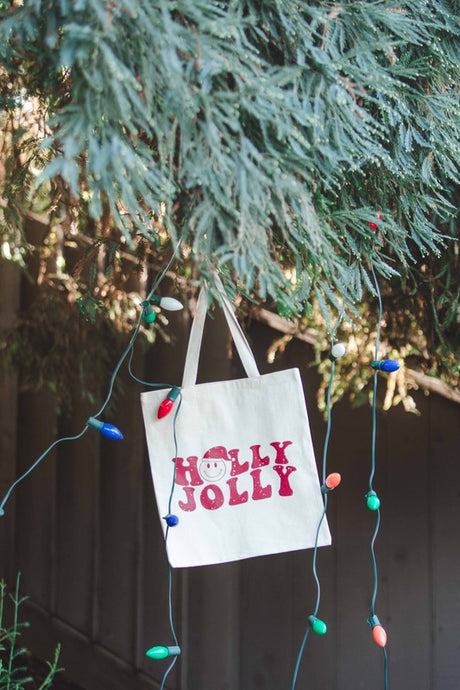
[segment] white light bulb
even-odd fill
[[[183,304],[176,299],[171,297],[162,297],[159,303],[160,307],[168,311],[177,311],[183,309]]]
[[[344,344],[342,343],[338,343],[333,346],[331,350],[331,354],[334,359],[336,359],[342,356],[346,353],[346,348]]]

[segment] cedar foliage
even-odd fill
[[[23,0],[0,1],[1,100],[5,173],[2,231],[13,256],[22,257],[28,249],[21,222],[28,209],[38,206],[52,217],[73,215],[75,241],[85,235],[94,250],[100,241],[137,256],[146,246],[158,259],[181,238],[182,273],[212,282],[212,268],[221,267],[230,293],[234,280],[245,293],[273,302],[282,314],[314,317],[313,304],[324,318],[342,299],[354,313],[374,290],[370,275],[371,264],[397,300],[407,333],[420,321],[428,351],[445,353],[451,349],[458,293],[457,254],[453,242],[459,155],[458,134],[459,24],[456,3],[445,0],[296,1],[290,0]],[[85,299],[94,299],[97,252],[81,244],[81,261],[75,278]],[[25,126],[17,112],[32,102],[36,126]]]

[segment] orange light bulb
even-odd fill
[[[337,487],[341,482],[341,475],[338,473],[332,473],[327,476],[325,483],[328,489],[333,489]]]
[[[376,644],[383,648],[386,646],[387,640],[387,635],[385,629],[381,625],[377,625],[373,627],[372,632],[373,637]]]

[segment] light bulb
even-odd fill
[[[327,631],[327,627],[325,623],[314,615],[310,615],[308,618],[309,622],[314,633],[318,635],[324,635]]]
[[[179,519],[177,515],[171,514],[166,515],[164,518],[166,522],[169,527],[173,527],[177,525],[179,523]]]
[[[371,490],[366,495],[366,499],[367,507],[372,511],[377,511],[380,507],[380,500],[377,495],[375,491]]]
[[[377,230],[378,226],[375,222],[369,222],[369,227],[373,230]],[[376,216],[377,214],[377,219],[380,220],[382,219],[382,214],[380,210],[378,210]]]
[[[338,473],[330,473],[327,477],[324,483],[321,488],[322,493],[327,493],[336,488],[340,484],[341,480],[341,475]]]
[[[384,629],[381,625],[378,625],[373,628],[372,633],[375,642],[381,647],[385,647],[387,642],[387,635]]]
[[[341,480],[341,475],[338,473],[331,473],[326,479],[325,483],[326,485],[329,489],[333,489],[337,487],[340,484]]]
[[[148,302],[144,302],[142,303],[143,307],[143,312],[142,316],[143,320],[147,323],[153,323],[156,319],[156,312]]]
[[[400,368],[400,364],[394,360],[390,359],[388,360],[381,360],[383,361],[376,360],[371,363],[371,367],[374,369],[384,371],[390,373],[396,371]]]
[[[180,656],[181,651],[179,646],[156,646],[151,648],[146,652],[146,656],[152,659],[159,660],[164,659],[171,656]]]
[[[176,299],[171,297],[162,297],[158,295],[154,295],[149,299],[149,303],[157,306],[168,311],[177,311],[183,309],[182,303]]]
[[[119,429],[116,426],[102,422],[96,418],[90,417],[87,422],[88,426],[100,432],[104,436],[110,439],[115,440],[119,440],[123,439],[123,436]]]
[[[382,648],[386,646],[387,640],[387,635],[377,616],[373,615],[367,619],[367,623],[369,624],[372,629],[372,633],[374,641]]]
[[[343,356],[346,352],[346,348],[344,344],[342,343],[337,343],[331,348],[330,359],[335,360]]]
[[[169,392],[167,396],[162,402],[159,407],[157,415],[158,419],[160,419],[168,415],[171,411],[174,405],[175,400],[176,400],[180,393],[180,387],[174,385]]]

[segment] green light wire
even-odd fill
[[[0,505],[0,516],[4,516],[4,507],[9,498],[10,495],[15,487],[31,473],[54,447],[63,442],[76,440],[80,438],[85,434],[89,427],[85,425],[84,429],[76,435],[62,438],[55,440],[24,473],[13,482],[7,491]]]
[[[174,622],[172,592],[172,570],[168,556],[167,545],[170,527],[168,524],[166,528],[164,544],[168,570],[168,615],[170,630],[176,646],[180,645],[176,634]],[[168,514],[170,514],[176,482],[176,475],[178,451],[177,426],[177,420],[182,404],[182,393],[179,393],[179,401],[175,411],[173,421],[174,459],[174,468],[172,481],[168,503]],[[174,384],[155,383],[149,382],[141,379],[134,374],[133,367],[134,346],[135,338],[133,338],[127,350],[131,352],[128,362],[128,371],[131,377],[137,382],[143,385],[154,388],[172,388]],[[147,302],[153,295],[175,259],[177,251],[181,243],[180,239],[169,261],[158,277],[154,282],[146,301]],[[166,670],[161,681],[160,690],[164,690],[165,684],[169,674],[177,662],[179,656],[174,656]],[[142,308],[141,320],[145,310],[145,307]],[[139,329],[141,321],[139,321],[137,332]]]
[[[63,442],[77,440],[83,436],[88,429],[87,423],[81,432],[73,436],[58,439],[51,444],[33,463],[26,471],[11,484],[0,504],[0,518],[4,513],[4,507],[15,487],[27,477],[41,462],[51,451],[54,447]],[[95,418],[99,417],[107,406],[111,398],[116,378],[123,363],[133,347],[141,326],[144,310],[143,308],[134,331],[126,348],[117,363],[110,379],[107,396],[98,412],[91,416]],[[182,240],[179,240],[167,264],[154,281],[153,286],[149,294],[149,298],[151,297],[166,274],[175,259]]]
[[[327,456],[331,430],[331,394],[333,381],[335,370],[335,359],[332,359],[326,402],[327,426],[323,451],[322,466],[322,484],[324,485],[326,479],[327,469]],[[321,597],[321,586],[317,571],[317,562],[318,544],[320,529],[327,512],[328,500],[327,492],[324,496],[324,508],[317,527],[315,538],[312,565],[312,570],[317,589],[317,594],[316,603],[313,615],[316,617],[319,609]],[[310,626],[308,623],[299,650],[291,684],[291,690],[295,690],[299,670],[305,647],[310,631]],[[335,335],[344,313],[345,305],[343,305],[340,313],[334,328],[330,334],[331,340],[331,349],[335,341]]]
[[[374,375],[372,401],[372,431],[371,454],[371,471],[369,477],[369,491],[373,490],[372,483],[375,475],[376,467],[376,433],[377,425],[376,410],[378,370],[374,370]],[[371,616],[375,616],[375,606],[378,589],[378,575],[377,562],[375,552],[375,543],[380,529],[381,519],[380,508],[378,508],[377,513],[375,529],[371,541],[370,548],[373,576],[373,590],[371,602]],[[374,356],[374,360],[378,360],[378,353],[380,341],[381,325],[383,310],[381,295],[377,278],[372,262],[371,265],[371,270],[378,300],[378,322],[376,336]],[[386,648],[383,646],[384,662],[384,690],[388,689],[388,658]]]
[[[143,307],[136,326],[128,345],[119,360],[113,372],[110,382],[107,396],[101,408],[93,417],[96,418],[103,412],[111,398],[116,378],[121,367],[127,355],[131,352],[130,362],[132,359],[132,351],[140,329],[145,309],[145,307]],[[150,299],[161,282],[174,261],[181,242],[180,239],[164,269],[160,271],[158,276],[154,280],[153,285],[148,296],[147,301]],[[157,385],[161,388],[161,383]],[[144,384],[148,386],[152,384]]]
[[[172,570],[168,556],[167,545],[170,527],[171,526],[167,525],[165,536],[165,550],[168,567],[168,609],[170,629],[176,646],[179,646],[179,644],[175,629],[173,613],[172,590]],[[182,402],[182,394],[179,392],[179,401],[174,415],[173,424],[173,435],[175,452],[174,461],[174,469],[168,504],[168,514],[171,513],[172,502],[176,484],[176,475],[178,451],[177,428],[177,418],[181,408]],[[177,661],[178,656],[175,656],[166,670],[161,683],[160,690],[163,690],[167,677]]]
[[[176,258],[176,256],[182,242],[182,238],[180,238],[174,249],[170,258],[167,264],[163,270],[159,274],[156,279],[155,279],[149,294],[147,300],[151,299],[154,293],[163,279]]]
[[[100,416],[107,406],[112,396],[116,378],[125,359],[129,354],[128,367],[129,374],[137,382],[154,388],[171,388],[172,384],[152,383],[141,380],[134,373],[132,369],[132,363],[134,352],[134,345],[139,333],[145,309],[144,305],[133,333],[127,346],[118,361],[111,376],[106,397],[99,411],[92,416],[96,418]],[[0,505],[0,516],[4,515],[4,507],[14,488],[32,472],[54,447],[63,442],[76,440],[82,437],[89,428],[87,423],[82,431],[76,435],[58,439],[49,446],[29,468],[26,472],[14,481],[6,493]],[[176,466],[178,454],[178,446],[176,428],[177,417],[182,403],[182,393],[175,411],[173,423],[173,433],[175,449],[175,457],[173,478],[168,505],[168,511],[170,512],[176,481]],[[174,624],[173,615],[172,590],[172,570],[168,559],[168,612],[170,628],[175,644],[179,646]],[[147,301],[151,298],[174,261],[182,240],[179,240],[167,264],[154,281],[148,296]],[[178,656],[175,656],[165,673],[159,690],[163,690],[167,677],[177,661]],[[169,532],[168,524],[165,536],[165,548],[167,557],[167,541]]]

